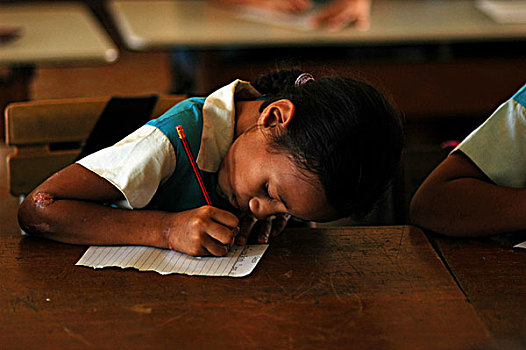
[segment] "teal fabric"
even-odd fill
[[[524,85],[513,97],[514,101],[515,100],[525,108],[526,108],[526,85]]]
[[[153,198],[146,208],[167,211],[177,212],[191,209],[206,205],[206,201],[202,193],[183,145],[177,134],[176,127],[182,125],[194,157],[196,159],[200,149],[203,124],[202,109],[206,98],[190,98],[174,106],[160,117],[149,122],[146,124],[156,127],[167,137],[175,152],[176,160],[176,168],[171,177],[159,187]],[[206,187],[214,206],[233,211],[234,209],[228,203],[216,194],[217,182],[217,173],[201,172]]]

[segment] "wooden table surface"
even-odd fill
[[[526,249],[512,248],[515,244],[526,240],[526,232],[514,233],[479,239],[455,239],[443,237],[436,237],[432,238],[470,301],[495,339],[501,349],[526,349]]]
[[[481,349],[492,348],[493,340],[485,326],[421,231],[410,226],[290,229],[283,235],[274,240],[253,273],[246,278],[222,278],[175,275],[162,276],[157,273],[115,268],[98,270],[74,265],[87,248],[21,236],[15,221],[14,200],[3,206],[0,239],[1,292],[0,309],[0,349],[108,348],[159,348],[336,349]]]
[[[152,348],[205,349],[351,349],[495,349],[495,339],[502,339],[501,335],[516,331],[524,337],[525,332],[515,323],[524,304],[520,299],[521,275],[516,275],[511,283],[508,277],[499,282],[483,283],[484,268],[496,269],[496,264],[473,264],[473,275],[479,277],[488,299],[482,303],[476,294],[465,296],[421,230],[409,226],[320,228],[316,229],[289,229],[273,242],[252,274],[243,278],[168,275],[115,268],[97,270],[74,265],[87,248],[21,236],[16,220],[17,199],[7,194],[5,168],[0,166],[0,322],[0,349]],[[491,304],[491,296],[503,309],[492,322],[485,314],[482,306]],[[506,288],[506,283],[518,289],[499,298],[498,294]],[[0,156],[4,159],[12,150],[0,144]],[[521,251],[502,258],[512,266],[514,259]],[[470,275],[469,271],[459,276],[467,281]],[[485,248],[500,249],[498,245]]]

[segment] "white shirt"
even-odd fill
[[[150,202],[160,185],[172,175],[176,167],[176,159],[173,147],[166,135],[157,128],[146,124],[114,145],[96,152],[76,162],[107,180],[123,193],[125,200],[116,204],[122,207],[129,208],[143,208]],[[203,108],[203,127],[200,150],[196,160],[200,169],[207,172],[217,172],[223,159],[234,140],[235,118],[235,98],[254,98],[262,95],[248,83],[240,80],[236,80],[230,84],[214,92],[206,98]]]
[[[455,150],[460,150],[466,155],[497,185],[518,188],[526,188],[526,85],[509,100],[501,105],[483,124],[471,133]]]

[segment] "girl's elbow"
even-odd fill
[[[417,226],[438,234],[454,237],[465,237],[470,235],[459,221],[459,217],[446,206],[442,205],[441,200],[435,197],[431,198],[423,196],[417,192],[411,201],[409,211],[409,215],[410,223]]]
[[[413,196],[410,203],[409,208],[409,218],[411,223],[422,227],[426,227],[426,224],[429,220],[430,213],[433,211],[431,202],[428,197],[430,197],[422,193],[422,189],[420,187]]]
[[[409,219],[411,224],[412,224],[433,232],[446,235],[457,235],[448,224],[450,219],[446,212],[441,208],[437,202],[438,198],[427,195],[420,190],[416,192],[411,201],[409,209]]]
[[[46,192],[33,192],[24,199],[18,210],[18,221],[20,226],[23,231],[31,235],[44,237],[48,237],[51,232],[51,225],[47,213],[48,209],[55,201],[52,195]]]

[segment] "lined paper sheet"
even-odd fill
[[[269,244],[257,244],[259,245],[233,246],[225,257],[194,257],[171,250],[140,246],[91,246],[75,265],[97,268],[112,267],[133,268],[143,271],[155,271],[163,275],[175,273],[190,275],[215,276],[241,277],[249,275],[260,260]]]

